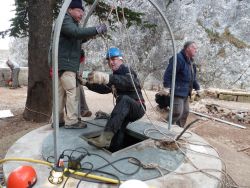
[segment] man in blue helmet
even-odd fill
[[[108,64],[111,69],[113,73],[112,74],[108,74],[101,72],[94,71],[88,75],[88,81],[86,85],[90,90],[103,94],[113,92],[114,96],[116,99],[116,104],[112,112],[110,117],[107,122],[103,132],[99,137],[95,138],[89,139],[89,144],[93,145],[99,148],[108,148],[112,151],[120,150],[123,146],[124,135],[126,128],[129,123],[137,120],[141,118],[145,113],[146,108],[145,105],[141,90],[140,82],[138,78],[136,73],[129,67],[123,64],[123,56],[121,52],[118,48],[110,48],[107,52],[106,57]]]
[[[98,35],[101,35],[107,32],[107,28],[105,24],[102,24],[94,27],[82,28],[79,27],[79,23],[82,19],[84,15],[84,9],[82,5],[82,0],[72,0],[65,15],[62,26],[60,35],[58,55],[59,87],[59,126],[64,126],[65,128],[74,129],[85,128],[86,124],[78,120],[78,108],[77,87],[78,87],[76,79],[79,68],[81,45],[82,41],[86,41]],[[64,119],[64,109],[66,103],[67,113]]]

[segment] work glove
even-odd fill
[[[164,88],[163,90],[159,91],[158,95],[159,94],[160,96],[164,96],[162,95],[167,96],[170,94],[170,88]]]
[[[89,72],[88,79],[88,83],[93,84],[108,84],[109,82],[109,74],[102,72],[94,71],[90,73]]]
[[[85,86],[87,82],[87,80],[82,78],[81,76],[77,75],[77,81],[83,86]]]
[[[104,23],[102,24],[101,24],[97,26],[96,25],[96,30],[98,34],[103,34],[107,32],[107,27]]]

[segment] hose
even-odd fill
[[[86,177],[88,178],[102,181],[115,184],[119,184],[120,182],[117,180],[105,177],[92,174],[89,174],[81,172],[77,172],[73,170],[65,168],[65,171],[69,171],[71,173],[75,174],[79,176]],[[55,164],[51,163],[45,161],[39,160],[28,158],[5,158],[7,159],[2,159],[0,160],[0,164],[11,161],[19,161],[35,163],[45,165],[51,167],[55,166],[53,165]]]
[[[39,160],[28,158],[5,158],[7,159],[2,159],[0,160],[0,164],[10,161],[18,161],[29,162],[45,165],[51,167],[53,167],[53,164],[45,161]]]
[[[110,178],[105,177],[92,174],[82,172],[76,171],[69,169],[65,168],[65,171],[68,171],[73,174],[84,177],[92,179],[99,180],[105,182],[116,184],[122,183],[122,181],[120,182],[117,180]]]

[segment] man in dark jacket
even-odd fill
[[[95,146],[100,148],[107,147],[107,148],[112,147],[114,151],[121,148],[123,144],[124,135],[126,128],[129,123],[137,120],[143,116],[146,108],[144,102],[143,96],[142,96],[140,83],[136,73],[132,69],[127,66],[123,64],[123,60],[121,52],[118,48],[110,48],[107,53],[106,58],[108,61],[109,66],[112,70],[113,74],[108,74],[101,72],[95,71],[89,74],[88,79],[88,83],[85,85],[91,90],[103,94],[113,92],[114,96],[116,99],[116,104],[112,112],[110,117],[107,122],[103,133],[98,137],[93,139],[89,139],[89,144],[95,145]]]
[[[195,42],[189,41],[184,44],[184,48],[177,54],[176,77],[175,84],[174,98],[173,113],[173,123],[179,125],[180,127],[184,127],[189,113],[189,100],[188,96],[191,96],[192,89],[195,89],[199,94],[200,87],[196,79],[196,66],[193,62],[193,59],[197,52],[197,47]],[[170,60],[164,75],[164,82],[163,80],[164,90],[160,93],[163,95],[169,95],[172,82],[173,60],[173,56]]]
[[[80,58],[81,44],[82,40],[86,41],[87,40],[97,35],[107,33],[107,28],[105,24],[100,25],[95,27],[83,28],[79,28],[78,24],[83,17],[84,11],[82,4],[82,0],[72,0],[70,5],[64,18],[62,26],[60,35],[59,48],[58,60],[59,82],[59,126],[63,126],[63,124],[65,128],[85,128],[86,124],[78,120],[78,104],[79,102],[77,98],[77,87],[76,78],[79,67]],[[64,107],[66,103],[67,115],[64,121]]]

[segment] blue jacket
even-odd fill
[[[191,62],[186,56],[184,50],[183,50],[177,54],[176,76],[175,85],[175,96],[184,97],[188,97],[191,93],[192,89],[198,90],[201,88],[200,87],[196,79],[196,65],[192,63]],[[166,70],[165,71],[163,81],[164,79],[163,84],[165,88],[171,88],[172,82],[173,61],[173,56],[171,59],[170,57],[169,63]],[[193,72],[191,69],[191,65],[193,65]]]

